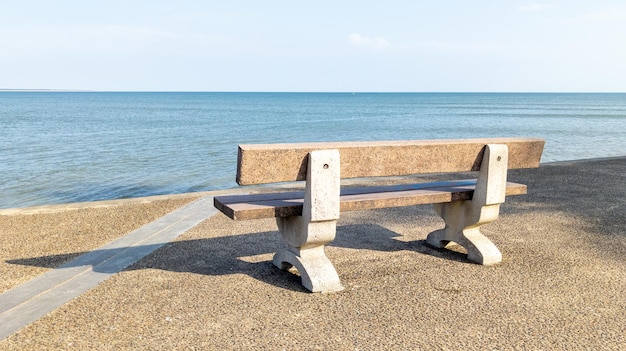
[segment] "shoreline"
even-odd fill
[[[188,198],[191,199],[211,195],[217,195],[234,192],[249,190],[256,190],[262,188],[267,189],[267,185],[258,186],[236,187],[228,189],[203,191],[199,192],[168,194],[129,198],[76,202],[64,203],[0,209],[0,216],[5,215],[35,214],[40,213],[51,213],[69,210],[75,210],[89,208],[101,208],[116,206],[124,204],[147,203],[166,200],[175,200]],[[594,158],[546,162],[540,164],[540,168],[543,167],[570,165],[589,162],[599,162],[626,159],[626,155],[622,156],[600,157]]]

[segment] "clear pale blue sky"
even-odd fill
[[[512,91],[626,91],[626,0],[558,0],[542,2],[517,0],[437,1],[426,0],[404,1],[323,1],[233,1],[83,0],[0,0],[0,88],[147,91]]]

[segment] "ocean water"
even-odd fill
[[[626,155],[626,94],[426,93],[160,93],[94,92],[0,92],[0,208],[6,208],[212,190],[234,187],[237,147],[241,143],[425,139],[524,136],[547,139],[542,162]]]

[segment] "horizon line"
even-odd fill
[[[0,92],[57,92],[80,93],[273,93],[290,94],[288,93],[299,94],[315,93],[324,94],[449,94],[544,94],[624,94],[626,91],[298,91],[260,90],[256,91],[248,90],[243,90],[239,91],[233,90],[98,90],[76,89],[60,89],[38,88],[28,89],[0,88]]]

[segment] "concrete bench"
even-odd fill
[[[497,219],[500,205],[507,195],[526,194],[526,185],[507,182],[507,169],[538,168],[544,144],[544,140],[531,138],[495,138],[484,139],[365,142],[239,145],[237,184],[246,185],[298,181],[306,181],[304,192],[290,191],[214,197],[215,207],[234,220],[248,220],[276,217],[279,229],[288,246],[274,254],[273,263],[281,269],[297,268],[304,287],[313,292],[339,291],[343,289],[335,268],[325,254],[323,247],[335,238],[337,221],[342,211],[347,211],[427,204],[434,204],[435,209],[445,222],[445,228],[427,235],[427,244],[444,249],[451,241],[467,249],[468,260],[485,265],[500,263],[502,256],[496,246],[479,231],[480,226]],[[384,177],[423,174],[472,172],[478,172],[477,179],[425,183],[362,187],[341,187],[341,178]]]

